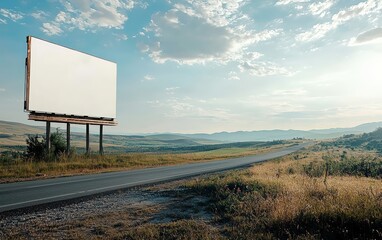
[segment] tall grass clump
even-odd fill
[[[231,239],[382,239],[382,184],[377,174],[382,168],[377,159],[365,157],[361,158],[354,153],[354,163],[351,152],[341,159],[336,154],[311,151],[284,157],[276,161],[272,161],[256,165],[252,169],[217,175],[188,183],[187,187],[196,193],[210,197],[209,209],[216,214],[218,223],[223,226],[224,235]]]
[[[325,161],[313,161],[303,165],[304,173],[310,177],[321,177],[325,175],[342,176],[354,176],[363,177],[382,178],[382,159],[371,155],[357,156],[344,157],[344,155],[337,156],[324,154],[322,158]]]

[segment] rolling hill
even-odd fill
[[[317,139],[327,139],[336,138],[348,134],[358,134],[371,132],[380,127],[382,127],[382,122],[374,122],[360,125],[350,128],[342,128],[322,129],[310,130],[306,131],[300,130],[271,130],[249,131],[228,132],[224,132],[209,134],[187,134],[182,136],[189,136],[187,137],[200,138],[229,142],[256,141],[262,141],[283,140],[296,138]]]
[[[104,146],[108,151],[123,152],[157,151],[173,149],[186,149],[194,147],[218,144],[241,142],[284,140],[296,138],[315,139],[325,139],[336,138],[344,135],[368,133],[382,126],[382,122],[365,123],[352,128],[343,128],[319,129],[306,131],[300,130],[273,130],[251,131],[224,132],[209,134],[174,134],[170,133],[162,134],[128,135],[112,135],[108,134],[104,135]],[[0,121],[0,151],[15,149],[22,149],[26,145],[25,140],[29,134],[39,134],[43,135],[45,131],[44,127],[33,126],[14,122]],[[80,149],[84,148],[85,140],[85,134],[74,130],[71,135],[72,145]],[[90,134],[91,147],[95,152],[97,149],[98,135]]]

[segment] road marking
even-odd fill
[[[195,172],[179,174],[159,178],[149,179],[138,181],[131,183],[120,184],[111,186],[98,188],[89,190],[85,190],[77,192],[64,194],[48,197],[38,199],[30,200],[22,202],[3,205],[0,206],[0,208],[4,208],[14,206],[31,203],[33,202],[37,202],[51,199],[80,194],[88,192],[92,192],[109,189],[116,188],[124,186],[139,184],[146,182],[157,181],[169,179],[176,177],[183,176],[185,176],[197,173],[201,173],[212,170],[219,170],[221,169],[210,168],[208,169],[204,169],[203,171],[199,172],[200,171]]]

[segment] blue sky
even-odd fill
[[[28,1],[0,0],[0,119],[35,124],[27,121],[27,114],[23,112],[24,70],[24,60],[26,56],[26,36],[31,35],[116,62],[118,66],[117,112],[118,126],[105,128],[107,132],[116,133],[178,132],[185,133],[272,129],[306,129],[353,126],[362,123],[382,120],[382,0],[356,0],[278,0],[260,1],[238,0],[225,1],[211,0],[194,0],[174,1],[170,0],[142,1],[108,0],[54,0]]]

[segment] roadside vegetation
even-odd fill
[[[160,197],[168,199],[160,204],[155,199],[151,205],[138,207],[133,211],[127,207],[105,213],[86,215],[76,220],[58,224],[41,221],[23,231],[22,236],[32,237],[36,236],[49,238],[59,233],[66,238],[119,239],[382,239],[382,161],[381,150],[378,146],[371,148],[369,143],[378,141],[379,133],[367,135],[351,136],[352,142],[372,136],[361,144],[349,145],[345,137],[334,141],[326,141],[272,161],[257,164],[248,169],[210,175],[148,188],[144,191],[156,194]],[[148,166],[152,164],[163,164],[221,158],[229,153],[233,156],[261,151],[268,151],[281,145],[250,149],[244,148],[236,151],[224,149],[205,152],[184,154],[140,154],[112,156],[104,156],[102,162],[109,157],[112,162],[120,158],[123,165],[132,162],[134,166]],[[7,228],[4,236],[21,237],[18,231]],[[42,236],[33,229],[45,229]],[[96,162],[97,156],[89,158]],[[58,159],[57,163],[66,163]],[[158,215],[162,216],[158,222]]]
[[[120,153],[118,154],[114,153],[102,155],[94,154],[86,155],[88,154],[77,153],[73,148],[68,154],[66,151],[66,141],[61,132],[57,131],[51,135],[51,152],[47,152],[45,146],[45,139],[36,135],[29,136],[26,141],[27,145],[25,151],[9,151],[0,153],[0,182],[8,182],[50,177],[81,174],[113,171],[178,164],[223,159],[234,157],[238,157],[268,152],[283,147],[298,143],[298,141],[283,141],[223,144],[214,145],[200,146],[185,154],[182,147],[180,152],[176,149],[171,152],[166,151],[154,152]]]
[[[54,237],[90,239],[382,239],[382,159],[377,150],[369,151],[361,147],[353,149],[334,144],[330,146],[325,142],[275,160],[255,165],[248,169],[231,171],[224,173],[209,175],[167,184],[145,188],[141,194],[156,195],[156,199],[129,204],[119,210],[111,209],[106,212],[83,215],[79,218],[61,222],[48,222],[35,216],[29,216],[32,222],[27,222],[23,232],[18,231],[21,226],[4,229],[4,236],[15,238]],[[204,159],[219,156],[219,152],[210,152],[176,155],[176,161]],[[172,155],[144,155],[136,154],[133,159],[141,157],[138,162],[145,164],[143,159],[152,158],[147,162],[159,161],[159,156],[166,163]],[[228,154],[224,148],[220,153]],[[143,204],[152,201],[147,205]]]
[[[188,187],[197,193],[203,195],[207,194],[211,199],[210,209],[216,214],[220,224],[225,224],[222,233],[230,239],[322,239],[380,239],[382,235],[382,188],[381,159],[372,157],[372,161],[378,168],[379,173],[372,176],[360,171],[348,171],[354,167],[353,163],[345,164],[335,164],[337,171],[330,171],[331,164],[327,165],[328,155],[320,150],[284,157],[276,162],[263,163],[245,171],[241,171],[212,177],[189,183]],[[330,155],[330,159],[333,163],[340,162],[341,150],[337,149]],[[354,157],[358,153],[348,153]]]
[[[347,150],[344,157],[344,148],[328,148],[317,145],[306,150],[272,161],[258,164],[247,170],[232,171],[203,178],[196,178],[183,184],[183,188],[189,193],[202,197],[208,197],[207,210],[215,216],[209,223],[203,220],[187,220],[181,219],[170,224],[146,224],[128,229],[122,238],[133,239],[157,239],[169,232],[176,231],[178,235],[170,239],[185,239],[189,236],[200,236],[193,239],[382,239],[382,158],[374,152]],[[200,235],[202,229],[211,229],[210,236]],[[368,169],[370,165],[373,170]]]

